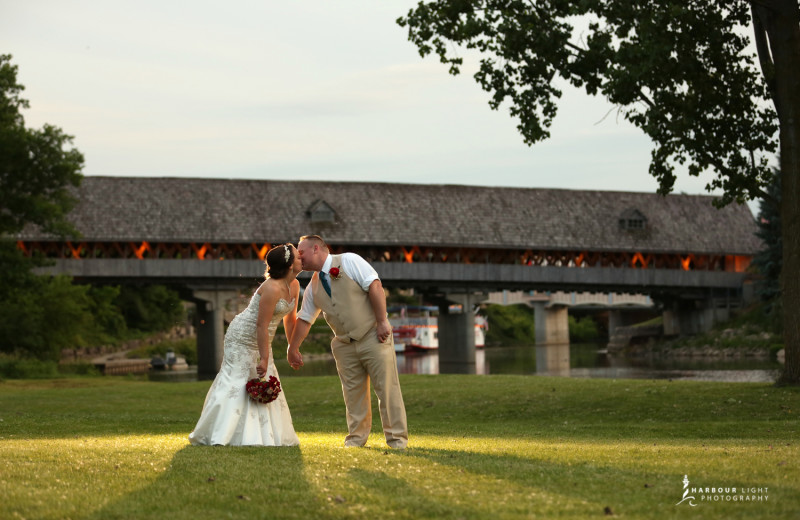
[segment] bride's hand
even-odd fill
[[[287,351],[287,359],[291,367],[296,370],[303,366],[303,362],[302,355],[299,351],[299,349],[295,349],[289,348]]]
[[[257,373],[260,378],[263,378],[267,372],[268,368],[268,359],[261,359],[256,368]]]

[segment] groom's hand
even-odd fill
[[[386,342],[389,337],[391,336],[392,332],[391,325],[388,320],[383,320],[377,323],[377,335],[380,342],[382,343]]]
[[[293,349],[289,348],[287,351],[287,359],[291,367],[296,370],[304,365],[302,355],[299,351],[299,349]]]

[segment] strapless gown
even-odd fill
[[[249,398],[244,386],[248,380],[257,377],[256,366],[260,358],[256,337],[256,324],[260,295],[255,293],[246,309],[235,317],[230,324],[224,338],[224,355],[221,367],[207,394],[200,418],[189,437],[192,445],[270,446],[292,446],[300,444],[294,429],[284,390],[280,393],[277,399],[268,404],[258,403]],[[284,316],[290,312],[295,303],[280,299],[277,303],[268,329],[270,346],[278,325]],[[270,349],[269,373],[264,377],[278,376]]]

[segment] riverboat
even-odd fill
[[[395,351],[400,352],[426,351],[438,349],[438,316],[431,314],[439,309],[435,307],[418,307],[411,310],[422,311],[419,315],[407,315],[408,308],[403,307],[398,315],[390,315],[389,321],[392,326]],[[482,348],[485,344],[485,334],[488,329],[488,323],[485,317],[475,313],[475,347]]]

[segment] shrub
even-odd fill
[[[485,312],[489,326],[485,340],[487,346],[506,346],[535,344],[534,313],[533,309],[524,305],[512,305],[508,306],[496,305],[486,305]]]
[[[176,356],[184,357],[188,365],[197,365],[197,348],[196,339],[192,338],[185,338],[174,341],[165,341],[151,345],[146,345],[130,351],[126,355],[127,358],[143,359],[149,359],[155,356],[165,357],[167,350],[171,349],[175,352]]]
[[[184,321],[184,310],[182,302],[177,292],[161,285],[151,285],[149,286],[122,286],[119,291],[119,295],[115,301],[121,310],[128,328],[149,332],[168,330],[178,322]]]
[[[67,376],[71,375],[80,376],[101,376],[102,374],[93,364],[84,362],[73,363],[59,364],[58,369],[59,373]]]
[[[7,299],[0,301],[0,338],[3,338],[0,350],[9,354],[26,353],[20,358],[29,357],[56,362],[63,348],[87,345],[87,333],[96,329],[90,310],[90,300],[88,293],[89,286],[73,285],[71,278],[65,276],[47,277],[41,276],[31,278],[27,286],[8,292]]]
[[[56,362],[52,361],[45,361],[34,358],[28,358],[16,356],[0,354],[0,377],[10,379],[47,379],[54,378],[59,376],[58,366]]]
[[[570,315],[568,318],[569,333],[570,341],[576,343],[587,343],[597,341],[600,336],[596,322],[589,316],[578,319]]]

